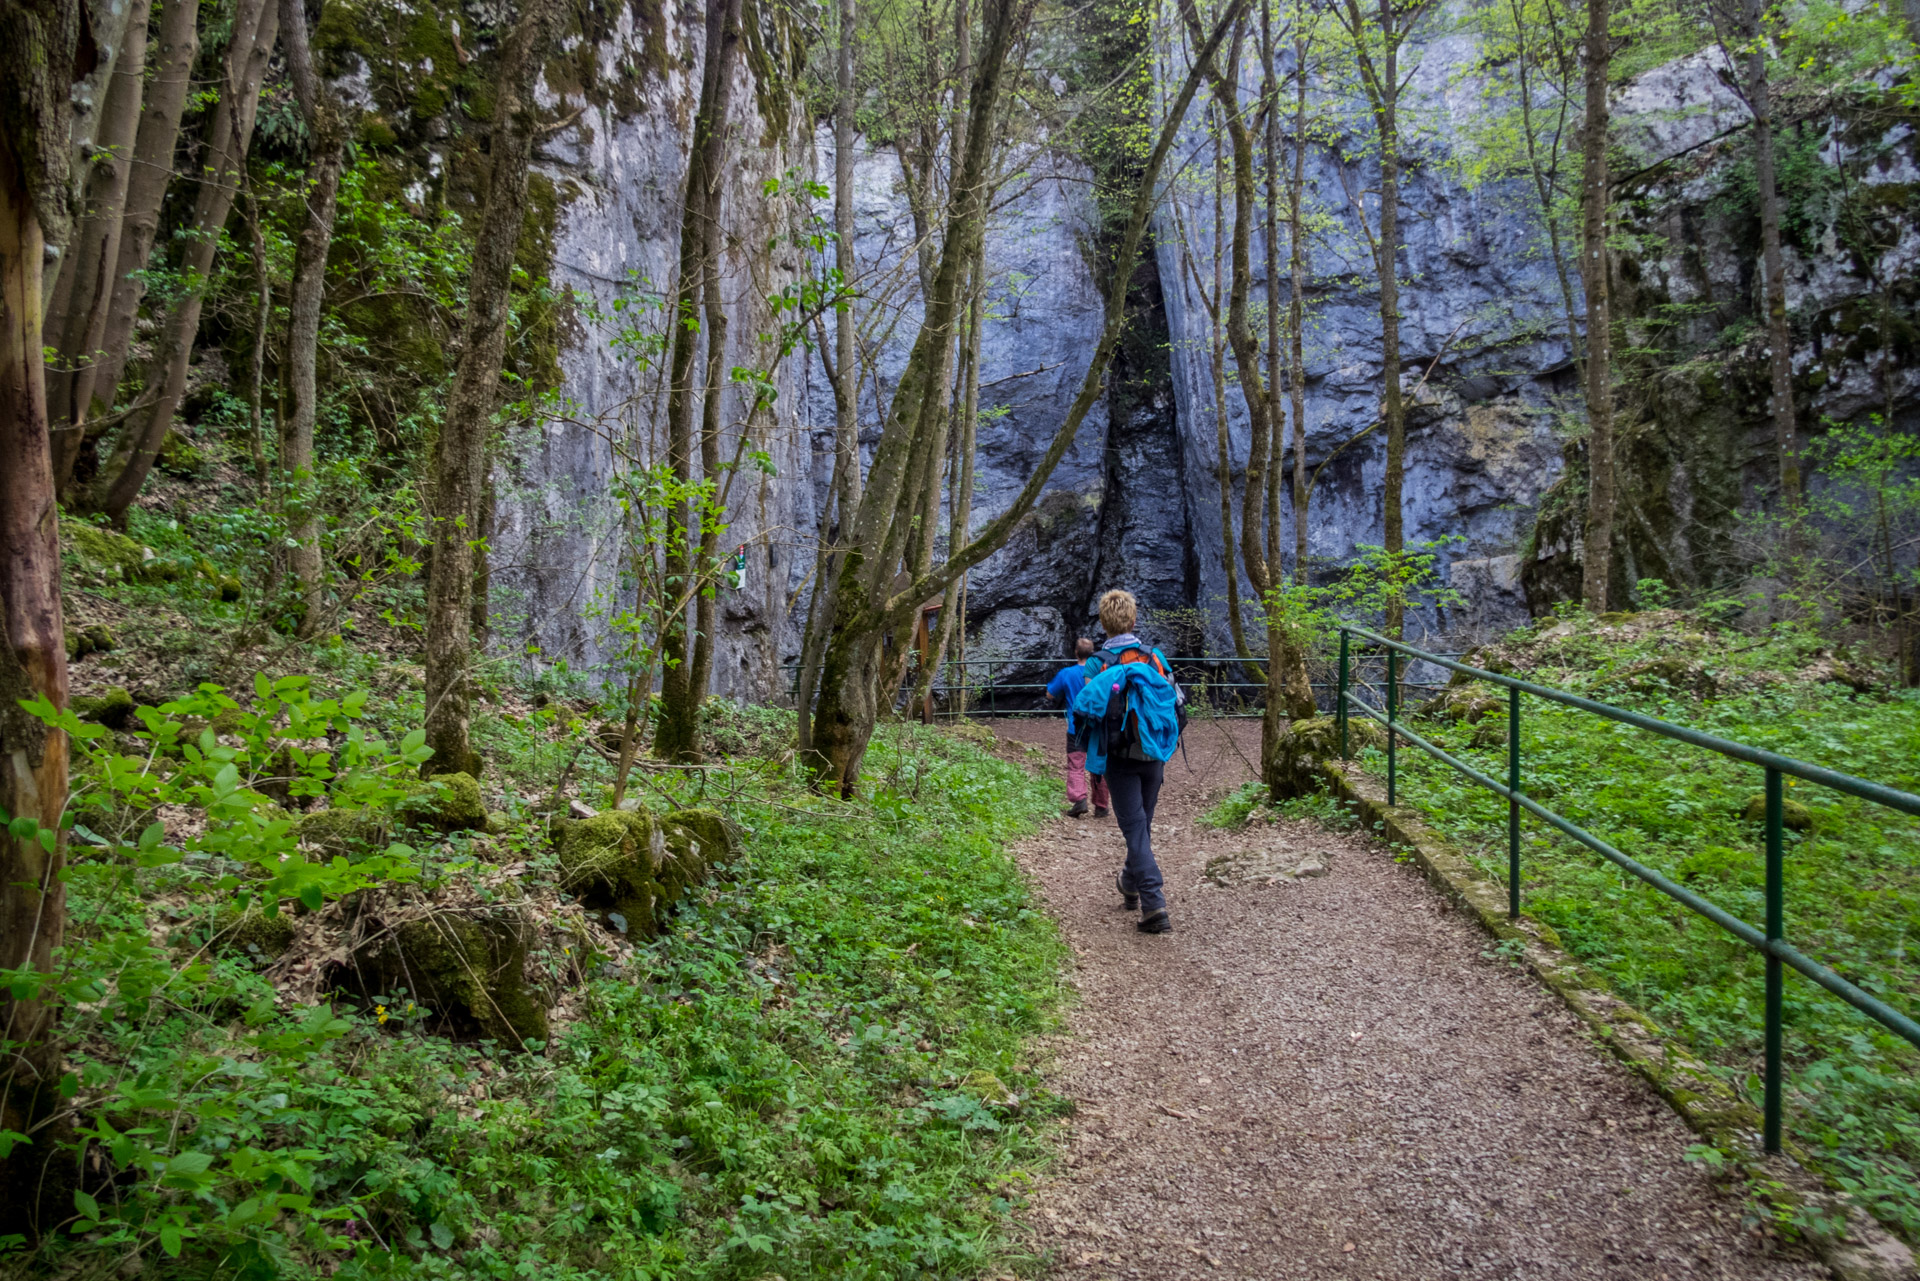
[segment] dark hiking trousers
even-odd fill
[[[1152,851],[1150,837],[1151,823],[1163,781],[1164,763],[1156,761],[1132,761],[1109,758],[1106,779],[1111,796],[1113,813],[1126,841],[1127,857],[1122,879],[1123,889],[1140,895],[1142,914],[1148,915],[1164,909],[1163,880]]]

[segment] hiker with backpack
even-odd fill
[[[1126,864],[1115,881],[1125,908],[1142,912],[1137,928],[1146,934],[1162,934],[1172,929],[1160,873],[1151,848],[1151,825],[1167,761],[1177,749],[1186,721],[1184,699],[1164,655],[1133,634],[1138,604],[1129,592],[1114,589],[1101,596],[1098,615],[1107,640],[1086,662],[1088,678],[1072,705],[1078,723],[1084,724],[1088,737],[1086,768],[1106,778],[1113,812],[1127,842]]]
[[[1083,637],[1076,642],[1076,661],[1056,674],[1047,686],[1048,701],[1064,704],[1067,730],[1066,817],[1081,818],[1088,814],[1089,791],[1092,799],[1092,816],[1097,819],[1104,818],[1109,814],[1109,796],[1105,779],[1097,774],[1092,777],[1090,789],[1085,765],[1087,733],[1084,718],[1076,722],[1072,704],[1087,678],[1086,660],[1093,655],[1096,647],[1091,639]]]

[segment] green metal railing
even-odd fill
[[[1920,815],[1919,796],[1558,690],[1475,668],[1353,626],[1340,628],[1339,687],[1336,710],[1341,759],[1350,759],[1349,716],[1354,709],[1387,728],[1388,805],[1397,804],[1397,740],[1401,738],[1508,801],[1508,911],[1511,918],[1520,914],[1520,818],[1522,809],[1732,934],[1765,956],[1764,1147],[1769,1153],[1781,1150],[1782,1020],[1783,970],[1788,966],[1920,1048],[1920,1024],[1789,945],[1784,936],[1783,873],[1784,777],[1790,776],[1912,815]],[[1765,928],[1752,925],[1634,859],[1526,795],[1521,774],[1520,730],[1523,693],[1718,753],[1765,770]],[[1406,728],[1399,720],[1399,658],[1402,654],[1508,689],[1507,778],[1504,784]],[[1386,650],[1385,716],[1349,689],[1354,637]]]

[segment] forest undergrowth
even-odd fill
[[[474,739],[490,766],[476,798],[416,780],[422,747],[417,584],[404,574],[366,595],[346,627],[307,647],[256,626],[187,530],[134,518],[153,553],[127,575],[76,552],[69,563],[72,630],[106,644],[76,658],[76,773],[67,885],[71,924],[57,973],[76,1181],[71,1219],[32,1257],[17,1249],[0,1271],[74,1276],[867,1277],[979,1275],[1019,1264],[1010,1224],[1063,1105],[1041,1087],[1028,1038],[1054,1024],[1063,947],[1004,845],[1051,810],[1052,788],[966,733],[891,725],[876,740],[858,803],[819,798],[794,767],[792,713],[709,703],[704,769],[641,768],[640,797],[655,814],[723,810],[738,852],[682,900],[656,937],[569,894],[553,806],[608,807],[613,773],[602,710],[561,669],[529,684],[498,664],[483,679]],[[348,990],[339,983],[346,922],[382,911],[388,919],[528,919],[524,987],[547,1006],[544,1036],[513,1038],[451,1018],[418,990]],[[378,834],[335,858],[316,848],[314,815],[378,816]],[[486,822],[442,823],[441,812],[479,801]]]

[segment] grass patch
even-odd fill
[[[1238,830],[1255,821],[1272,822],[1285,819],[1313,821],[1333,831],[1342,832],[1357,830],[1361,820],[1330,794],[1319,793],[1287,799],[1276,804],[1270,802],[1268,790],[1264,783],[1254,781],[1244,783],[1200,818],[1201,824],[1223,830]]]
[[[692,1278],[969,1276],[1020,1262],[1009,1221],[1048,1150],[1047,1129],[1064,1104],[1043,1090],[1026,1043],[1055,1020],[1064,947],[1005,845],[1053,810],[1053,785],[949,733],[899,725],[875,739],[861,803],[815,798],[778,762],[743,757],[731,784],[656,775],[651,803],[726,800],[745,842],[728,874],[695,891],[664,936],[611,961],[556,946],[529,959],[566,1008],[550,1040],[526,1053],[438,1036],[405,991],[290,1009],[258,947],[220,946],[226,867],[192,863],[147,867],[111,848],[76,848],[69,883],[77,968],[102,975],[103,997],[69,1056],[95,1152],[116,1162],[108,1132],[138,1135],[172,1172],[86,1182],[90,1222],[74,1224],[44,1261],[75,1274],[390,1277]],[[525,861],[510,895],[530,904],[558,901],[556,860],[541,826],[523,818],[493,846],[418,838],[409,890],[430,896],[503,862]],[[713,730],[741,745],[777,738],[782,712],[717,713]],[[149,934],[166,942],[115,975],[112,951],[142,947]],[[551,738],[559,731],[530,718],[496,733]]]
[[[1549,641],[1529,634],[1492,652],[1531,679],[1910,791],[1920,790],[1920,693],[1861,695],[1834,679],[1834,660],[1810,640],[1787,635],[1756,647],[1749,637],[1717,637],[1699,620],[1676,616],[1644,625],[1591,626]],[[1526,787],[1541,801],[1635,857],[1756,925],[1764,919],[1762,832],[1741,813],[1762,788],[1761,771],[1712,753],[1530,698],[1525,702],[1521,740]],[[1762,1048],[1763,962],[1749,947],[1530,818],[1522,854],[1524,910],[1558,930],[1570,951],[1683,1040],[1757,1105]],[[1785,1000],[1789,1130],[1831,1173],[1910,1239],[1920,1239],[1920,1052],[1813,985],[1789,973]],[[1787,834],[1786,891],[1787,936],[1802,950],[1898,1008],[1914,1010],[1920,989],[1920,820],[1806,784],[1787,789],[1814,819],[1812,832]],[[1504,881],[1506,803],[1410,747],[1400,752],[1401,796],[1468,852],[1485,872]],[[1417,731],[1497,777],[1504,774],[1505,746],[1472,747],[1473,727],[1440,719],[1420,721]],[[1366,768],[1384,773],[1384,758],[1369,751]]]

